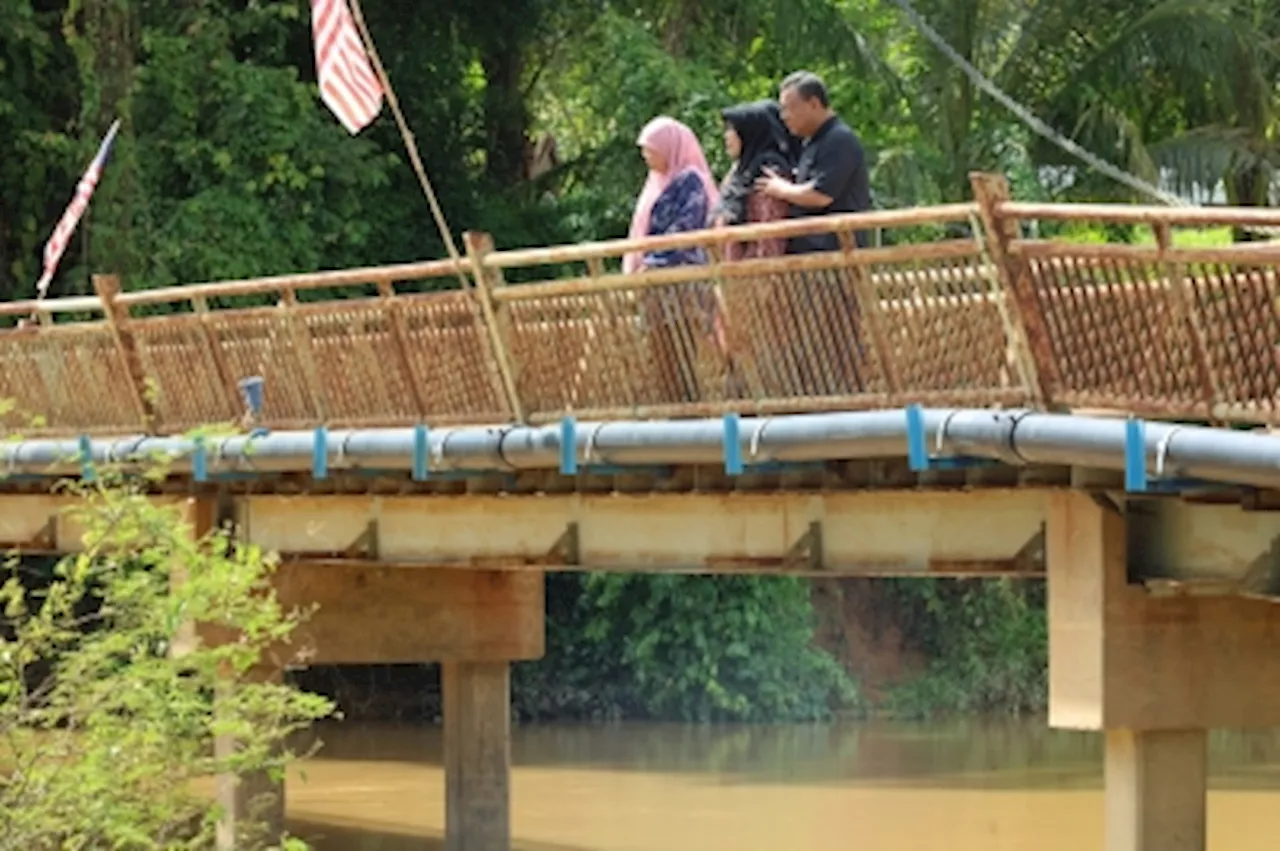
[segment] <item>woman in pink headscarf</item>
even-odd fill
[[[724,340],[721,313],[713,286],[703,283],[687,283],[645,288],[638,296],[661,385],[651,403],[694,402],[703,399],[702,387],[711,387],[724,373]],[[634,239],[706,229],[710,211],[719,202],[719,194],[696,135],[685,125],[666,116],[655,118],[644,127],[637,140],[649,172],[634,212],[629,236]],[[650,269],[708,263],[705,250],[698,247],[627,253],[623,259],[623,271],[629,274]]]
[[[709,211],[719,202],[719,194],[698,140],[690,128],[676,120],[664,116],[653,119],[642,129],[637,141],[649,172],[634,212],[629,237],[634,239],[704,229],[707,224]],[[706,263],[705,253],[697,248],[642,253],[634,252],[624,256],[624,272],[631,273],[647,268]]]

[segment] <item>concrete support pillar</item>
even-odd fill
[[[281,605],[320,605],[294,635],[295,647],[306,650],[314,664],[351,664],[441,661],[446,791],[446,851],[509,851],[511,844],[510,811],[510,662],[541,658],[545,643],[545,579],[542,571],[464,569],[285,562],[273,577]]]
[[[1106,851],[1202,851],[1206,846],[1207,733],[1203,730],[1165,731],[1139,731],[1116,729],[1106,731],[1105,756]]]
[[[233,851],[251,841],[261,839],[277,843],[285,828],[285,800],[283,780],[274,782],[264,771],[243,776],[219,775],[215,782],[217,800],[223,814],[216,828],[215,847],[220,851]],[[173,638],[170,651],[175,656],[185,655],[201,644],[213,646],[238,640],[234,633],[215,625],[187,621],[181,624]],[[188,525],[193,539],[199,541],[218,524],[218,507],[214,499],[190,498],[179,504],[182,522]],[[279,682],[284,673],[278,665],[266,664],[250,672],[249,679],[259,682]],[[221,760],[234,756],[238,743],[229,736],[218,736],[214,743],[215,758]],[[179,587],[186,577],[186,564],[173,564],[170,576],[171,587]],[[215,713],[220,697],[215,694]]]
[[[1280,726],[1280,605],[1238,596],[1157,595],[1129,576],[1129,530],[1124,509],[1080,491],[1055,494],[1051,501],[1046,535],[1049,588],[1050,722],[1053,727],[1103,731],[1106,737],[1106,851],[1204,851],[1206,843],[1206,731],[1218,727],[1242,728]]]
[[[277,843],[285,828],[285,786],[283,781],[274,781],[264,772],[256,772],[245,776],[221,775],[217,778],[217,799],[224,815],[217,825],[216,844],[217,851],[233,851],[250,836]],[[218,759],[233,755],[236,743],[228,737],[222,736],[215,741],[215,754]]]
[[[216,851],[234,851],[251,841],[261,840],[269,844],[278,842],[285,829],[285,783],[283,779],[273,780],[265,770],[239,776],[224,774],[216,777],[216,795],[223,814],[216,828]],[[231,736],[217,736],[214,743],[215,758],[220,760],[233,757],[239,744]],[[260,682],[278,682],[283,675],[280,669],[263,669],[252,672],[253,678]]]
[[[446,851],[509,851],[511,845],[510,816],[510,665],[505,662],[447,662],[442,665],[442,683],[446,793]]]

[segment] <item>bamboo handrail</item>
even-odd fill
[[[205,298],[255,295],[331,287],[386,284],[401,281],[448,277],[455,274],[455,264],[449,260],[435,260],[423,262],[310,273],[302,273],[258,278],[183,285],[121,293],[118,303],[128,307],[169,303]]]
[[[647,252],[788,237],[966,221],[977,208],[972,202],[924,207],[824,216],[696,231],[664,236],[579,243],[574,245],[500,251],[488,256],[485,262],[487,267],[505,269],[585,261],[589,259],[618,257],[631,252]]]
[[[1147,245],[1096,243],[1072,243],[1055,240],[1018,240],[1010,244],[1011,253],[1028,258],[1045,259],[1068,257],[1075,259],[1118,259],[1152,263],[1173,261],[1191,263],[1240,265],[1254,263],[1269,265],[1280,263],[1280,243],[1244,243],[1237,245],[1206,248]]]
[[[725,278],[757,277],[763,275],[803,271],[816,271],[915,260],[938,260],[975,258],[978,252],[972,240],[949,240],[943,242],[861,249],[849,255],[839,251],[755,259],[723,264],[719,273]],[[707,281],[711,274],[708,266],[687,265],[656,269],[632,274],[615,274],[558,279],[508,287],[494,292],[494,301],[505,303],[628,289],[640,289],[684,283]]]
[[[1171,207],[1109,203],[1044,203],[1005,201],[996,205],[996,213],[1001,216],[1025,220],[1052,221],[1086,221],[1125,224],[1149,224],[1162,223],[1174,226],[1202,228],[1233,226],[1253,226],[1280,227],[1280,208],[1221,207]]]
[[[16,316],[27,317],[34,313],[51,315],[62,313],[91,312],[104,313],[104,306],[95,294],[94,296],[76,296],[53,299],[28,300],[0,303],[0,316]]]

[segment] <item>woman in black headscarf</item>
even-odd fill
[[[717,330],[730,363],[727,391],[730,397],[761,398],[794,394],[795,389],[787,380],[792,371],[786,355],[797,332],[792,309],[790,287],[776,275],[764,274],[748,277],[736,276],[718,291]],[[793,177],[800,144],[786,131],[776,102],[764,100],[723,109],[725,148],[735,163],[721,185],[721,199],[711,213],[712,225],[733,227],[782,220],[789,216],[788,204],[755,191],[755,182],[767,169],[785,177]],[[723,252],[727,261],[775,257],[786,253],[787,238],[769,238],[728,243]]]
[[[730,107],[722,111],[725,147],[734,162],[721,187],[721,200],[712,213],[712,223],[718,226],[769,222],[787,218],[789,211],[786,203],[754,191],[755,182],[768,168],[787,178],[793,174],[799,146],[784,127],[776,101],[764,100]],[[782,255],[785,251],[786,239],[769,239],[728,245],[726,259],[735,260]]]

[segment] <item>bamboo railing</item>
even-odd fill
[[[460,270],[450,260],[124,292],[114,277],[95,278],[95,296],[0,305],[0,317],[39,316],[39,323],[0,331],[0,397],[14,401],[5,426],[29,434],[175,432],[241,418],[238,381],[253,374],[265,380],[264,426],[275,428],[477,424],[550,421],[569,413],[587,419],[849,410],[906,404],[1114,409],[1154,417],[1262,424],[1280,424],[1278,245],[1264,243],[1201,249],[1174,245],[1173,228],[1280,225],[1280,210],[1017,203],[1002,177],[974,174],[974,203],[827,217],[647,239],[496,252],[488,235],[470,233]],[[1155,245],[1087,244],[1025,237],[1023,225],[1031,221],[1133,224],[1153,229]],[[826,232],[838,235],[839,251],[729,262],[728,243]],[[617,270],[625,252],[703,248],[709,262],[626,275]],[[855,233],[881,237],[860,248]]]

